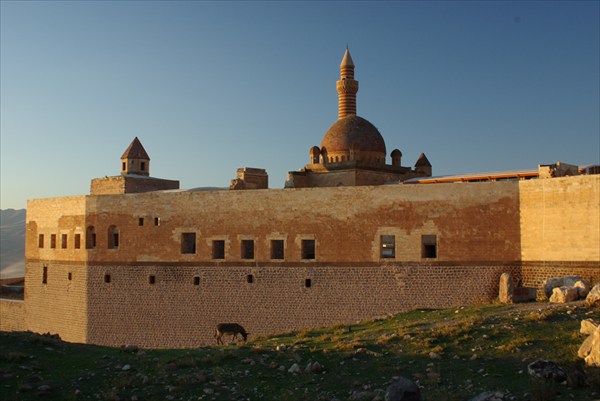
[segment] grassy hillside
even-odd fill
[[[25,248],[25,209],[13,210],[15,209],[8,209],[4,210],[0,210],[0,278],[23,276],[24,272]]]
[[[419,310],[400,314],[386,319],[322,329],[288,333],[269,338],[256,338],[244,343],[184,350],[139,350],[64,343],[54,338],[26,333],[0,333],[0,384],[4,400],[246,400],[383,400],[385,390],[395,376],[403,376],[419,382],[425,400],[467,400],[483,391],[498,390],[504,393],[505,399],[524,400],[600,400],[600,369],[586,369],[590,386],[574,388],[559,384],[553,386],[531,382],[527,374],[527,364],[539,358],[554,360],[569,372],[577,365],[576,351],[584,338],[579,334],[580,320],[587,318],[600,319],[600,311],[578,306],[558,306],[546,304],[530,304],[514,306],[487,305],[449,310]],[[295,363],[300,369],[299,373],[288,372]],[[304,371],[310,362],[314,371]]]

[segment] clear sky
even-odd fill
[[[356,68],[356,78],[360,83],[357,114],[371,121],[383,134],[389,152],[398,147],[403,153],[402,164],[412,166],[423,151],[433,165],[433,175],[536,168],[538,164],[560,161],[581,165],[600,162],[599,1],[331,2],[169,2],[151,1],[72,2],[44,1],[14,2],[0,1],[1,155],[1,208],[24,208],[28,198],[89,194],[89,179],[120,174],[120,155],[137,135],[151,157],[151,176],[180,180],[183,188],[206,186],[227,187],[239,166],[267,168],[271,188],[282,188],[287,171],[297,170],[309,162],[308,148],[318,144],[338,115],[335,86],[343,53],[348,43]]]

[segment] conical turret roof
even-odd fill
[[[424,153],[421,153],[416,163],[415,162],[415,167],[432,167],[432,166],[427,158]]]
[[[121,157],[121,159],[141,159],[150,160],[148,155],[141,143],[136,136],[132,142]]]

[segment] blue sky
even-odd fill
[[[336,82],[344,49],[348,43],[359,79],[358,114],[372,122],[382,133],[389,152],[398,147],[403,153],[402,164],[412,166],[422,151],[430,158],[434,175],[534,168],[539,164],[560,161],[577,164],[600,163],[600,62],[599,1],[542,2],[471,2],[142,2],[23,2],[1,1],[0,35],[1,208],[23,208],[29,198],[87,194],[91,178],[120,174],[120,155],[137,135],[151,157],[151,175],[181,181],[181,187],[228,186],[239,166],[267,168],[271,188],[283,188],[286,173],[308,164],[308,148],[318,144],[337,116]]]

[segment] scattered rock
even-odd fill
[[[439,354],[435,352],[430,352],[429,354],[429,358],[434,360],[441,359],[441,358],[440,354]]]
[[[576,301],[579,297],[578,289],[575,287],[560,286],[562,287],[555,287],[552,291],[552,293],[549,299],[549,302],[554,303],[566,303]]]
[[[38,391],[43,392],[47,392],[51,390],[51,386],[46,384],[43,384],[37,388]]]
[[[543,286],[545,294],[551,302],[559,303],[570,302],[583,298],[587,295],[591,286],[590,282],[577,276],[567,276],[560,278],[551,278],[546,280]],[[556,292],[556,288],[561,288],[562,295]],[[569,288],[567,290],[563,288]],[[573,293],[574,290],[576,294]]]
[[[585,299],[589,293],[591,288],[591,286],[590,282],[584,279],[578,281],[573,285],[576,289],[577,287],[579,299]]]
[[[581,324],[580,333],[586,335],[592,335],[595,330],[599,325],[600,324],[596,323],[593,319],[586,319],[581,322]]]
[[[285,344],[281,344],[276,346],[276,351],[281,352],[282,352],[286,351],[287,347]]]
[[[123,346],[124,351],[125,351],[129,352],[134,353],[139,351],[139,347],[135,346],[137,345],[128,344],[128,345]]]
[[[600,367],[600,326],[598,326],[593,333],[589,338],[592,338],[591,344],[591,348],[589,354],[585,358],[585,364],[590,367]]]
[[[214,390],[211,388],[204,388],[203,391],[205,394],[210,395],[214,394]]]
[[[121,370],[126,371],[130,370],[131,369],[131,365],[127,364],[125,365],[121,368]]]
[[[505,394],[499,391],[487,391],[489,392],[484,392],[470,399],[469,401],[504,401],[505,399]]]
[[[566,380],[566,375],[562,368],[555,363],[551,361],[543,360],[538,360],[533,362],[528,365],[528,372],[530,376],[537,378],[548,380],[552,380],[556,382],[560,383]]]
[[[586,306],[591,307],[600,307],[600,283],[598,284],[597,284],[591,289],[586,298]]]
[[[354,391],[349,398],[350,401],[370,401],[374,398],[375,394],[373,392],[369,391]]]
[[[321,373],[323,369],[323,368],[318,362],[314,362],[311,367],[311,372],[317,374]]]
[[[296,363],[294,363],[288,370],[289,373],[293,373],[295,374],[300,373],[300,368],[298,364]]]
[[[421,396],[419,387],[415,383],[408,379],[403,377],[400,377],[392,383],[387,389],[385,395],[385,401],[421,401]]]

